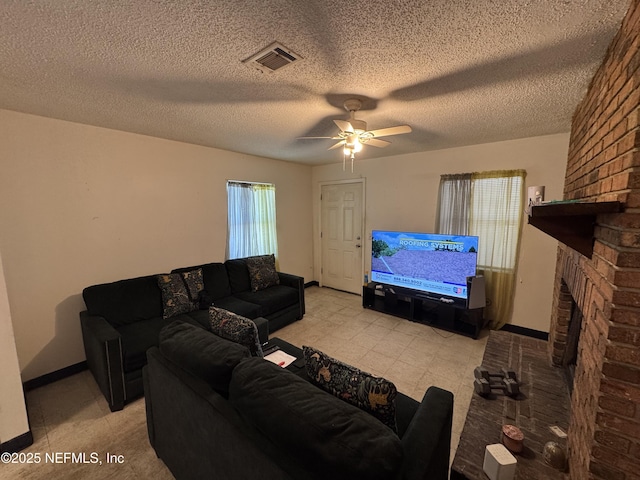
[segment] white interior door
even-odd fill
[[[341,290],[358,294],[362,294],[363,272],[363,251],[364,247],[363,226],[363,182],[326,185],[321,186],[321,209],[322,285]]]

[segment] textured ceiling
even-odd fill
[[[341,162],[341,150],[326,151],[332,140],[301,140],[296,137],[333,135],[339,132],[332,120],[349,117],[341,103],[354,95],[365,100],[363,108],[357,115],[371,130],[408,123],[414,130],[409,134],[385,138],[393,143],[383,150],[369,146],[358,156],[369,158],[570,131],[570,120],[628,7],[628,0],[400,0],[396,1],[276,0],[128,0],[0,0],[0,108],[291,161],[316,164]],[[272,73],[262,73],[241,62],[276,40],[304,59]]]

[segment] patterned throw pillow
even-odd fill
[[[279,278],[275,266],[275,256],[272,254],[268,255],[247,257],[246,262],[249,273],[252,291],[254,292],[279,284]]]
[[[181,273],[184,282],[187,288],[190,298],[194,303],[198,303],[199,301],[200,294],[204,289],[203,273],[201,268]]]
[[[252,356],[264,357],[260,342],[256,325],[253,321],[241,316],[223,309],[212,306],[209,309],[209,314],[211,327],[211,331],[215,334],[223,338],[240,344],[248,348]]]
[[[326,391],[341,399],[346,401],[371,414],[397,433],[395,398],[397,394],[397,389],[393,383],[383,378],[374,376],[337,360],[311,347],[303,346],[303,351],[307,373],[313,382]]]
[[[186,313],[197,309],[194,303],[191,299],[184,281],[180,274],[175,273],[173,274],[163,274],[157,275],[157,282],[162,292],[163,308],[163,318],[166,319],[182,313]]]

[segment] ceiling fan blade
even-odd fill
[[[370,145],[375,147],[382,148],[388,146],[391,142],[374,138],[371,138],[365,141],[363,145]]]
[[[340,139],[340,137],[336,137],[320,136],[304,136],[302,137],[295,137],[298,139]]]
[[[330,150],[338,148],[345,144],[345,141],[343,140],[339,142],[328,148],[328,150]]]
[[[335,120],[334,118],[334,122],[342,132],[343,131],[353,132],[354,130],[350,122],[342,120]]]
[[[410,133],[412,130],[410,126],[406,125],[397,126],[375,130],[368,132],[375,137],[387,136],[401,134]]]

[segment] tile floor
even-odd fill
[[[435,385],[453,392],[455,400],[451,451],[453,459],[473,391],[473,368],[481,362],[487,338],[486,330],[477,340],[414,323],[362,308],[361,297],[325,288],[311,287],[306,290],[306,316],[302,319],[273,334],[297,346],[312,345],[341,360],[393,381],[401,392],[420,400],[428,386]],[[111,413],[90,372],[86,371],[27,393],[27,403],[34,444],[20,453],[40,457],[40,464],[0,464],[0,479],[108,479],[116,476],[121,479],[172,479],[171,474],[149,445],[147,436],[144,400],[140,399],[126,406],[123,411]],[[75,463],[63,456],[64,452],[86,455],[86,462],[95,459],[102,463]],[[124,463],[107,463],[107,454],[120,457]],[[56,455],[57,464],[45,460],[45,454]]]

